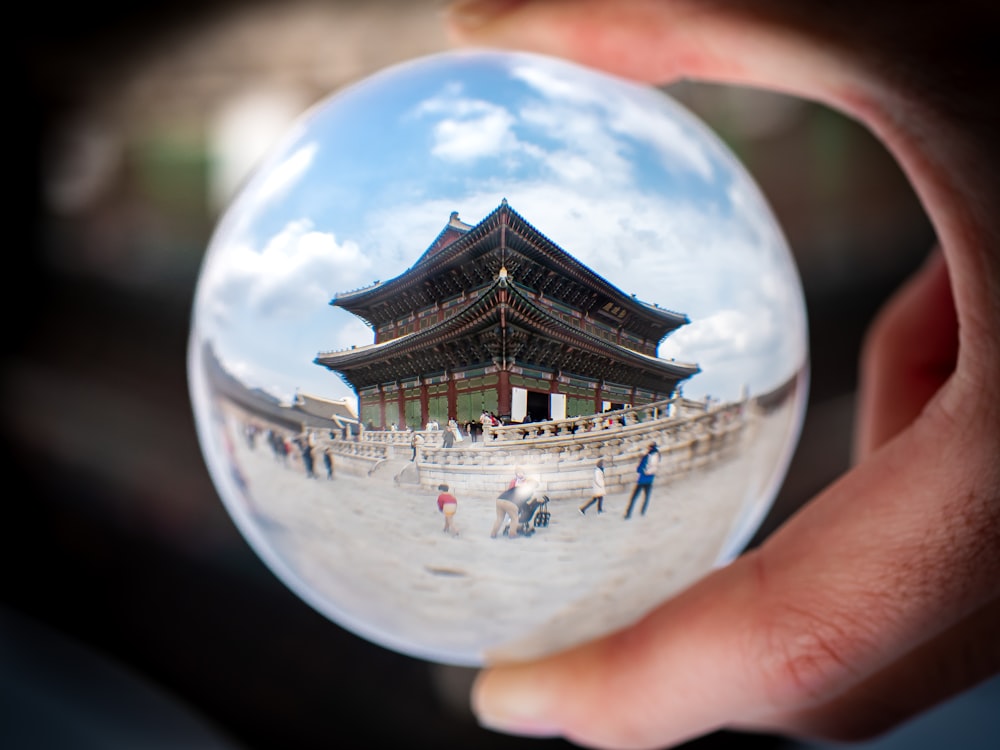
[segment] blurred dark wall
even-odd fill
[[[350,77],[442,44],[435,36],[386,38],[387,20],[402,10],[394,3],[300,3],[155,0],[132,7],[100,2],[55,8],[29,4],[12,45],[15,103],[8,118],[7,159],[15,241],[8,246],[3,301],[7,331],[3,365],[2,426],[8,463],[0,631],[0,744],[8,748],[156,746],[325,747],[352,738],[364,746],[511,747],[529,744],[478,729],[463,702],[471,671],[438,668],[373,646],[324,619],[278,582],[239,535],[215,494],[196,442],[186,386],[188,318],[198,266],[218,211],[210,202],[203,123],[197,117],[228,82],[291,81],[309,98]],[[809,309],[813,375],[809,411],[792,468],[758,541],[847,466],[858,353],[864,330],[886,297],[922,259],[933,242],[932,230],[905,180],[882,147],[858,125],[816,105],[714,86],[679,84],[669,90],[718,129],[757,178],[787,233],[802,274]],[[293,21],[301,9],[362,36],[338,70],[319,69],[344,48],[314,49],[315,71],[297,59],[285,70],[275,50],[305,31]],[[690,744],[694,747],[780,747],[777,739],[721,734]],[[245,51],[244,70],[211,40],[233,39]],[[433,21],[438,3],[405,3]],[[261,28],[270,29],[273,47],[248,43]],[[215,57],[196,44],[206,34]],[[88,194],[85,180],[100,180]]]

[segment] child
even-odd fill
[[[449,533],[454,536],[458,536],[458,530],[454,523],[454,517],[457,511],[457,500],[455,496],[449,493],[449,487],[446,483],[438,486],[439,494],[437,501],[439,512],[443,513],[445,518],[444,532]]]

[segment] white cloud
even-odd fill
[[[531,65],[517,65],[510,70],[511,78],[523,81],[536,91],[544,95],[546,99],[561,101],[578,105],[592,105],[601,103],[601,94],[592,86],[578,83],[556,72],[555,67],[563,67],[562,63],[554,64],[547,60],[539,60]]]
[[[309,142],[299,147],[290,154],[271,164],[266,163],[258,167],[245,187],[238,192],[234,201],[223,215],[215,232],[215,237],[232,238],[245,236],[269,204],[287,193],[307,174],[316,157],[319,147],[316,142]]]
[[[464,119],[449,118],[439,121],[433,128],[435,142],[430,153],[445,160],[470,161],[509,152],[512,148],[516,148],[516,140],[511,129],[514,122],[513,116],[505,109],[498,107],[473,117]]]
[[[615,187],[627,188],[632,184],[633,170],[631,162],[624,154],[621,140],[612,137],[607,128],[605,119],[597,113],[583,112],[567,107],[564,103],[552,102],[544,105],[537,103],[527,105],[518,111],[519,122],[541,140],[556,141],[560,144],[547,150],[538,148],[531,156],[549,172],[549,178],[578,189],[585,184],[604,193]]]
[[[673,333],[661,346],[661,356],[670,357],[682,360],[695,354],[700,360],[708,358],[714,362],[725,361],[732,358],[742,359],[748,355],[764,355],[768,353],[773,336],[771,316],[766,308],[750,311],[743,309],[722,309],[706,317],[695,320]]]
[[[502,154],[507,155],[518,150],[519,143],[513,131],[516,120],[509,110],[499,104],[481,99],[463,96],[461,85],[452,84],[445,87],[441,93],[422,101],[407,114],[404,118],[431,119],[441,118],[431,126],[434,143],[431,150],[431,155],[447,161],[469,162]]]
[[[519,79],[544,96],[546,107],[562,104],[572,110],[572,114],[561,119],[567,123],[579,122],[581,113],[589,110],[594,113],[594,121],[601,123],[602,128],[651,147],[660,155],[663,166],[670,172],[686,171],[695,173],[706,180],[711,178],[713,173],[711,160],[698,136],[682,126],[680,121],[659,109],[667,95],[651,86],[645,92],[649,107],[621,92],[622,85],[634,90],[642,88],[639,84],[608,79],[607,85],[583,85],[572,82],[543,63],[535,65],[515,67],[511,73],[513,78]],[[683,118],[686,112],[679,103],[674,103]]]
[[[234,244],[226,248],[224,254],[206,267],[202,282],[204,286],[202,298],[209,301],[211,318],[227,322],[237,316],[247,318],[291,317],[311,312],[327,304],[335,291],[355,287],[369,270],[371,263],[354,241],[338,242],[333,234],[314,230],[309,220],[297,220],[289,223],[260,250],[245,244]]]
[[[637,103],[622,97],[610,112],[610,127],[616,132],[649,145],[660,155],[664,167],[668,172],[690,171],[708,181],[714,175],[711,160],[702,144],[676,120],[651,108],[640,107]]]

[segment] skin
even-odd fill
[[[582,746],[617,749],[667,747],[719,729],[766,732],[809,738],[855,740],[879,733],[1000,671],[1000,415],[1000,168],[1000,119],[996,110],[996,70],[986,51],[1000,29],[996,2],[906,3],[904,7],[874,0],[821,4],[779,0],[633,0],[611,3],[594,0],[482,1],[450,5],[446,20],[455,45],[509,47],[556,55],[636,80],[659,84],[682,78],[767,88],[819,102],[858,120],[880,139],[908,177],[935,228],[939,244],[921,270],[890,300],[875,321],[863,349],[854,465],[758,547],[699,582],[628,629],[540,661],[492,666],[479,673],[471,696],[481,724],[506,733],[564,737]]]

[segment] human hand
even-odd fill
[[[818,5],[784,0],[624,0],[482,0],[452,4],[448,23],[455,44],[515,48],[553,54],[633,79],[663,85],[681,77],[772,89],[828,105],[865,124],[896,158],[932,221],[941,248],[881,312],[867,338],[862,358],[855,465],[760,545],[664,604],[631,628],[536,662],[496,666],[480,672],[473,690],[473,708],[482,724],[508,733],[563,736],[581,745],[605,748],[649,748],[673,745],[721,728],[852,740],[878,733],[995,673],[1000,666],[1000,334],[1000,122],[995,107],[997,70],[988,65],[989,43],[997,40],[999,12],[984,2],[894,4],[875,0]]]

